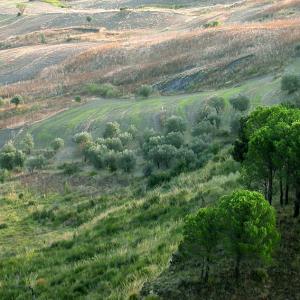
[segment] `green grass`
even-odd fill
[[[176,250],[181,237],[181,231],[184,217],[198,208],[213,202],[221,195],[228,192],[238,185],[239,173],[229,172],[225,164],[233,164],[220,158],[220,162],[211,162],[201,170],[179,176],[164,186],[144,193],[138,192],[140,183],[111,194],[93,198],[76,194],[50,195],[43,197],[27,192],[19,199],[20,186],[9,183],[1,187],[0,209],[0,219],[8,228],[0,229],[1,249],[0,276],[1,288],[0,299],[29,299],[33,297],[39,299],[125,299],[139,291],[145,281],[152,280],[167,267],[171,254]],[[206,200],[204,204],[200,195]]]
[[[167,96],[157,97],[141,100],[119,99],[98,99],[78,107],[69,110],[32,126],[29,130],[34,136],[38,145],[43,146],[47,146],[53,138],[60,137],[65,139],[67,144],[71,142],[71,137],[77,132],[87,130],[91,131],[93,135],[97,136],[101,135],[104,126],[106,122],[116,120],[125,128],[133,123],[137,128],[142,129],[147,127],[157,129],[159,128],[158,118],[163,107],[166,110],[168,115],[175,114],[191,119],[205,100],[214,95],[219,95],[223,97],[227,100],[232,96],[241,93],[251,96],[253,107],[261,103],[268,103],[273,100],[272,95],[270,91],[278,92],[280,85],[279,80],[274,80],[268,77],[257,80],[250,80],[239,86],[210,92],[205,92],[187,95]]]
[[[44,2],[50,4],[54,6],[63,8],[67,6],[64,4],[59,0],[41,0]]]

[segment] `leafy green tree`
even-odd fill
[[[218,114],[225,109],[225,102],[224,98],[216,96],[215,96],[211,98],[210,98],[208,102],[208,105],[215,109],[217,114]]]
[[[88,160],[92,163],[95,168],[100,169],[104,167],[105,165],[105,156],[108,151],[107,147],[105,145],[101,144],[102,145],[96,144],[91,144],[90,147],[87,148],[86,152],[86,156]]]
[[[118,168],[118,158],[116,152],[112,150],[111,150],[107,152],[104,157],[104,163],[107,168],[112,172],[115,172]]]
[[[288,92],[288,94],[291,94],[295,92],[300,89],[300,79],[298,76],[294,75],[286,75],[282,77],[281,84],[281,89]]]
[[[75,95],[75,99],[74,97],[75,102],[80,103],[82,100],[80,96],[78,94],[76,97]]]
[[[174,115],[170,117],[166,120],[165,128],[167,133],[174,132],[179,132],[183,133],[186,129],[186,124],[182,118],[178,116],[174,116]]]
[[[243,112],[248,110],[250,106],[250,99],[247,97],[243,95],[239,95],[237,96],[232,98],[231,97],[229,101],[233,108],[234,109],[238,111]]]
[[[120,133],[120,126],[118,122],[108,122],[106,125],[103,135],[104,138],[112,138],[117,137]]]
[[[209,207],[205,208],[201,208],[197,213],[186,218],[184,226],[184,239],[182,244],[187,252],[192,253],[200,258],[198,259],[204,258],[204,261],[202,265],[202,275],[204,278],[205,282],[207,282],[209,277],[209,273],[210,265],[215,257],[216,256],[217,248],[221,241],[222,237],[221,233],[222,233],[219,211],[217,208]]]
[[[60,138],[55,138],[51,143],[51,148],[56,152],[62,148],[64,147],[64,140]]]
[[[184,143],[184,137],[182,133],[178,132],[171,132],[167,134],[165,138],[166,144],[169,144],[175,146],[176,148],[180,148]]]
[[[121,141],[120,138],[113,137],[115,138],[106,138],[104,141],[104,145],[106,145],[106,146],[109,150],[113,150],[117,152],[119,152],[123,150],[123,146]]]
[[[225,228],[227,240],[226,247],[229,255],[233,256],[235,260],[235,274],[237,281],[240,276],[240,267],[242,262],[248,260],[259,260],[265,262],[270,261],[275,247],[278,241],[279,235],[276,228],[276,224],[275,211],[260,193],[244,190],[234,191],[231,195],[224,196],[220,199],[219,206]]]
[[[163,144],[165,145],[160,145],[155,147],[151,149],[149,153],[149,157],[158,168],[160,168],[163,166],[164,166],[169,169],[171,161],[174,159],[177,151],[176,147],[175,147],[171,145]]]
[[[86,132],[83,132],[75,134],[73,139],[75,143],[81,146],[82,147],[86,144],[92,141],[92,137],[90,133]]]
[[[6,144],[5,144],[0,151],[0,168],[8,170],[12,170],[17,167],[23,167],[26,158],[24,153],[21,151],[16,149],[14,145],[10,142]]]
[[[30,157],[26,162],[26,165],[29,171],[32,172],[35,170],[40,170],[44,168],[46,166],[47,162],[44,156],[40,155],[34,157]]]
[[[132,124],[131,124],[128,129],[128,133],[132,135],[133,138],[136,138],[138,134],[138,129]]]
[[[27,133],[22,141],[22,144],[24,152],[28,155],[31,153],[34,148],[34,141],[33,136],[29,133]]]
[[[87,22],[90,23],[92,22],[92,17],[91,16],[87,16],[86,19]]]
[[[10,101],[10,103],[15,105],[16,108],[19,107],[17,106],[23,102],[23,100],[22,96],[18,95],[15,95]]]
[[[120,168],[121,169],[125,172],[128,173],[134,170],[136,163],[136,157],[133,151],[129,150],[125,150],[119,154],[118,164]]]
[[[120,136],[118,136],[121,141],[121,142],[124,147],[129,145],[132,142],[133,138],[132,134],[128,132],[124,132],[120,134],[118,135]]]
[[[152,86],[148,85],[143,85],[136,90],[136,95],[142,97],[147,98],[153,93],[153,89]]]
[[[193,136],[200,136],[204,134],[214,134],[215,132],[215,127],[210,121],[206,120],[198,123],[193,127],[191,132]]]

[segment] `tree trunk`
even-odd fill
[[[289,201],[289,176],[288,174],[286,178],[285,191],[285,205],[287,205]]]
[[[235,274],[236,282],[239,282],[240,276],[240,266],[241,258],[239,254],[238,254],[236,258],[235,270]]]
[[[265,199],[267,199],[268,191],[268,186],[266,178],[264,181],[264,195]]]
[[[209,265],[210,261],[208,257],[207,257],[206,261],[206,265],[205,278],[205,283],[209,282],[208,281],[209,275],[210,266]]]
[[[268,200],[270,204],[272,204],[273,188],[273,171],[271,167],[269,168],[268,181],[268,195],[267,200]]]
[[[284,203],[283,202],[283,187],[282,176],[280,176],[280,204],[282,208],[283,206]]]
[[[300,186],[297,182],[296,189],[296,197],[294,207],[294,216],[295,218],[299,216],[300,210]]]

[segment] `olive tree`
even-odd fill
[[[118,122],[108,122],[105,127],[105,129],[103,135],[104,138],[110,138],[117,137],[120,133],[120,126]]]
[[[23,167],[26,158],[24,153],[21,151],[16,149],[14,145],[10,142],[9,142],[3,146],[0,151],[0,168],[8,170],[12,170],[17,167]]]
[[[238,111],[243,112],[248,110],[250,106],[250,99],[247,97],[243,95],[239,95],[237,96],[232,98],[231,97],[229,101],[233,108],[233,109]]]
[[[134,170],[136,163],[136,157],[133,151],[129,150],[125,150],[119,154],[118,163],[119,167],[125,172],[128,173]]]
[[[51,143],[51,148],[56,152],[62,148],[64,147],[64,140],[60,138],[55,138]]]
[[[170,117],[166,120],[165,128],[167,133],[174,132],[179,132],[183,133],[186,129],[186,124],[182,118],[178,116],[174,116],[174,115]]]

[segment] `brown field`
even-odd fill
[[[30,107],[38,103],[48,109],[48,98],[82,93],[84,84],[92,82],[102,83],[108,82],[118,85],[125,94],[133,92],[135,88],[145,83],[154,85],[163,93],[190,91],[208,88],[213,88],[238,82],[244,79],[272,72],[279,72],[295,53],[295,46],[300,43],[300,2],[295,0],[273,1],[262,0],[234,1],[215,1],[217,5],[208,6],[208,1],[202,1],[196,7],[192,1],[184,2],[187,7],[172,9],[167,1],[164,6],[158,7],[156,2],[144,2],[144,7],[135,6],[133,1],[106,2],[102,1],[69,1],[70,8],[57,8],[36,0],[29,4],[24,16],[16,17],[15,3],[0,0],[0,96],[9,98],[16,94],[25,96],[26,104]],[[5,126],[7,116],[11,106],[0,112],[1,126]],[[215,21],[219,22],[216,27],[206,28],[205,24]],[[70,104],[69,100],[57,105],[59,110]],[[86,21],[86,16],[92,16],[91,24]],[[136,7],[120,11],[118,7]]]

